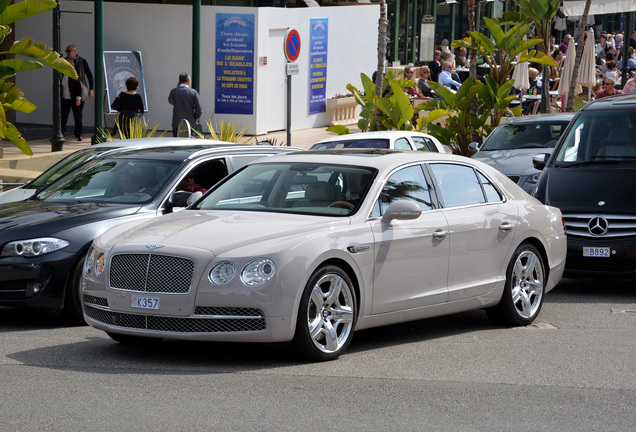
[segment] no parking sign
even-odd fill
[[[301,41],[300,36],[297,30],[293,28],[289,28],[286,33],[285,37],[284,48],[285,56],[289,62],[294,62],[298,59],[300,52],[301,45]]]

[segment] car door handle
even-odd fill
[[[508,222],[504,222],[499,226],[499,230],[504,231],[510,231],[513,227],[513,225],[512,224]]]
[[[441,229],[437,229],[433,234],[433,237],[438,240],[441,240],[445,238],[447,234],[447,231]]]

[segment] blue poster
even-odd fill
[[[326,81],[327,63],[328,41],[328,18],[315,18],[310,20],[309,68],[310,72],[309,101],[309,113],[312,114],[326,111]]]
[[[253,114],[254,76],[254,14],[238,14],[216,13],[216,55],[215,108],[215,113],[234,114]]]

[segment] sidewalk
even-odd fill
[[[30,139],[28,143],[34,156],[26,156],[12,143],[8,141],[0,141],[0,147],[2,154],[0,161],[0,183],[23,183],[38,176],[42,172],[62,158],[75,151],[91,145],[92,134],[86,133],[82,142],[77,141],[72,135],[65,137],[66,141],[63,145],[63,150],[58,152],[51,152],[51,145],[48,138]],[[334,132],[327,132],[327,127],[319,127],[311,129],[297,130],[291,132],[291,146],[307,149],[320,140],[335,136]],[[256,136],[258,141],[269,139],[274,140],[277,146],[287,142],[287,130],[282,130]],[[248,144],[255,144],[254,136],[245,137]],[[358,128],[354,125],[349,126],[352,133],[359,132]],[[170,136],[170,130],[165,136]]]

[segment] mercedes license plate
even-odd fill
[[[160,310],[160,302],[158,297],[141,296],[133,295],[131,297],[131,307],[133,308],[153,310]]]
[[[609,258],[610,256],[610,248],[608,247],[583,247],[583,256],[586,257],[592,257]]]

